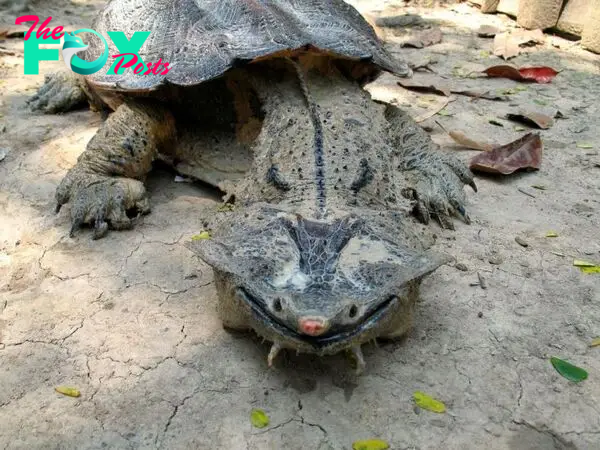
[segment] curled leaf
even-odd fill
[[[516,114],[512,113],[507,114],[507,119],[523,123],[530,126],[537,127],[543,129],[547,129],[551,127],[554,123],[553,118],[544,114],[533,112],[521,112]]]
[[[416,404],[420,407],[427,410],[438,413],[445,413],[446,409],[445,405],[441,402],[424,393],[420,391],[416,391],[413,395]]]
[[[476,155],[470,162],[470,169],[491,173],[510,174],[520,169],[529,169],[538,170],[541,164],[543,145],[540,137],[538,133],[528,133],[519,139],[506,145],[496,147],[491,151]]]
[[[198,234],[191,237],[192,241],[196,241],[201,240],[210,239],[211,237],[210,233],[207,231],[203,231]]]
[[[591,262],[580,260],[574,260],[573,265],[580,268],[580,271],[587,274],[591,274],[600,273],[600,265]]]
[[[371,439],[365,440],[355,441],[352,445],[352,450],[385,450],[389,449],[389,444],[385,441],[378,439]]]
[[[250,416],[250,420],[253,426],[257,428],[264,428],[269,425],[270,421],[266,413],[261,409],[252,409]]]
[[[499,65],[490,67],[483,71],[489,77],[498,77],[511,79],[517,81],[526,82],[549,83],[559,73],[550,67],[528,67],[519,69],[513,66],[505,64],[506,65]]]
[[[550,360],[552,365],[556,369],[559,374],[570,381],[576,382],[580,382],[584,380],[588,377],[588,373],[583,369],[553,356]]]
[[[451,131],[447,134],[457,143],[465,147],[472,149],[484,151],[490,151],[493,149],[493,145],[486,143],[482,142],[478,142],[468,137],[463,133],[459,131]]]
[[[80,397],[81,394],[79,390],[75,388],[66,386],[59,386],[55,388],[55,391],[64,395],[72,397]]]

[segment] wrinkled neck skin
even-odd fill
[[[274,72],[249,70],[251,83],[263,106],[264,123],[254,146],[255,161],[251,173],[235,188],[236,208],[215,229],[213,239],[197,243],[200,256],[215,269],[221,315],[226,325],[236,328],[250,328],[274,343],[269,363],[282,347],[321,355],[351,349],[362,367],[361,345],[378,337],[395,337],[408,331],[420,279],[445,262],[445,258],[425,253],[419,236],[423,231],[407,217],[410,205],[400,194],[403,181],[395,175],[398,155],[389,143],[387,122],[384,116],[385,105],[376,104],[357,82],[348,79],[333,69],[320,67],[307,70],[303,78],[291,70]]]

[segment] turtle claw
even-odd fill
[[[278,342],[274,342],[271,348],[267,358],[268,367],[270,368],[274,366],[273,365],[275,359],[279,353],[283,348]]]
[[[356,363],[356,375],[361,375],[364,371],[366,367],[366,363],[364,359],[364,354],[363,356],[362,350],[360,346],[356,346],[351,348],[351,353]]]

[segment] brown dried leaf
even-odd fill
[[[506,145],[496,147],[491,151],[476,155],[470,162],[470,169],[489,173],[510,174],[520,169],[529,169],[538,170],[541,164],[543,145],[539,133],[528,133],[519,139]]]
[[[405,78],[397,81],[398,85],[410,90],[421,92],[432,93],[448,97],[451,93],[450,87],[442,85],[431,85],[425,84],[420,82],[414,78]]]
[[[442,31],[438,28],[430,28],[432,29],[425,30],[419,33],[413,38],[405,42],[400,46],[405,47],[422,48],[437,44],[442,41]]]
[[[493,150],[493,145],[486,143],[482,142],[478,142],[474,140],[469,138],[463,133],[459,131],[451,131],[448,133],[452,139],[457,143],[465,147],[472,149],[483,151],[489,151]]]
[[[551,127],[554,122],[553,118],[544,114],[533,112],[522,112],[514,114],[510,113],[506,115],[507,119],[519,122],[525,124],[529,126],[543,129],[547,129]]]
[[[497,34],[494,39],[494,55],[507,59],[517,56],[521,52],[522,47],[534,45],[544,42],[544,36],[542,30],[518,30],[511,33],[508,32]]]

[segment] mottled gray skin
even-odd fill
[[[468,223],[463,184],[474,185],[470,171],[452,156],[441,152],[426,134],[408,115],[395,107],[374,102],[361,86],[365,76],[377,71],[379,66],[309,49],[299,50],[226,71],[222,77],[191,86],[153,86],[153,90],[117,90],[112,78],[105,83],[58,74],[49,78],[31,102],[32,108],[48,112],[69,110],[85,96],[94,105],[114,110],[56,190],[58,207],[71,202],[72,234],[85,223],[94,226],[94,238],[101,238],[111,229],[126,229],[135,225],[131,216],[151,211],[142,181],[158,158],[171,164],[178,172],[214,184],[235,200],[236,210],[207,218],[213,233],[212,239],[190,243],[190,247],[214,269],[221,318],[226,328],[251,329],[274,343],[269,358],[269,365],[282,347],[323,355],[352,349],[361,369],[365,366],[359,346],[378,337],[397,338],[408,331],[421,279],[447,261],[448,257],[427,252],[428,237],[410,215],[413,211],[424,224],[433,216],[445,227],[452,227],[451,215],[461,216]],[[366,34],[368,51],[386,58],[386,53]],[[110,5],[128,5],[125,0],[117,0]],[[342,8],[336,0],[326,6]],[[114,13],[109,7],[102,20]]]

